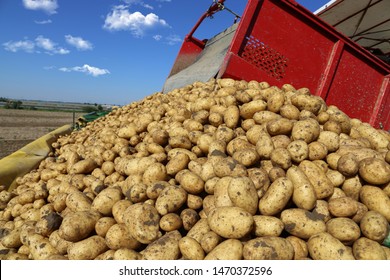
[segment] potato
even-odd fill
[[[144,244],[149,244],[151,243],[160,237],[161,233],[159,230],[159,226],[160,216],[156,208],[148,204],[144,203],[137,203],[132,205],[127,208],[124,215],[125,219],[125,224],[127,227],[131,236],[141,243]]]
[[[360,222],[360,228],[362,232],[363,235],[368,238],[379,243],[382,243],[389,234],[390,228],[388,223],[385,217],[378,212],[374,211],[369,211],[365,213]]]
[[[57,213],[50,213],[37,222],[35,226],[35,232],[41,235],[46,237],[50,236],[51,233],[59,228],[62,222],[63,218]]]
[[[338,190],[346,196],[345,195],[343,191],[338,187],[340,187],[342,186],[345,180],[345,176],[338,171],[337,170],[329,169],[326,171],[326,175],[331,182],[335,188],[334,189],[334,193]],[[333,197],[335,195],[333,194],[329,199]]]
[[[357,240],[354,243],[352,247],[354,257],[358,260],[387,260],[387,256],[385,251],[378,242],[369,239],[365,237],[362,237]]]
[[[267,99],[267,110],[271,112],[277,113],[281,110],[280,109],[284,104],[285,100],[285,96],[283,92],[278,90],[275,90],[272,95],[271,93]]]
[[[226,206],[224,207],[219,207],[212,210],[207,219],[210,229],[222,237],[227,238],[241,238],[248,234],[252,230],[253,224],[253,219],[252,215],[243,209],[239,207],[231,206],[233,207]]]
[[[302,140],[306,142],[308,144],[318,139],[318,138],[320,134],[320,127],[317,121],[311,118],[307,118],[309,119],[300,120],[294,123],[291,133],[292,140]]]
[[[328,197],[332,195],[334,191],[334,187],[332,183],[326,175],[326,174],[319,166],[312,162],[308,160],[303,160],[299,165],[299,167],[304,173],[307,177],[313,186],[316,194],[317,199],[323,199]]]
[[[231,179],[229,183],[228,182],[227,193],[229,198],[233,205],[241,208],[253,215],[257,212],[258,206],[258,199],[256,190],[255,186],[250,178],[246,177],[236,177]]]
[[[389,247],[385,247],[388,246],[388,242],[386,245],[387,246],[381,246],[382,248],[385,252],[387,259],[388,260],[390,260],[390,248]]]
[[[30,203],[32,203],[35,199],[35,192],[32,190],[26,190],[19,194],[18,199],[19,203],[23,205]]]
[[[291,142],[290,142],[287,147],[286,149],[290,154],[291,160],[297,163],[299,163],[309,157],[309,150],[308,145],[305,141],[301,140],[295,140]]]
[[[322,115],[324,116],[324,120],[322,120],[323,124],[323,129],[324,131],[328,131],[336,133],[338,136],[342,131],[341,126],[339,123],[339,122],[333,120],[329,120],[330,117],[328,113],[325,112],[326,115]]]
[[[333,198],[329,200],[328,205],[329,210],[332,215],[336,217],[350,217],[356,214],[358,209],[358,206],[357,201],[349,197],[339,197],[337,198]]]
[[[243,104],[240,108],[240,114],[241,118],[246,119],[251,119],[256,112],[263,111],[267,108],[267,103],[264,101],[260,99],[256,100],[254,100]]]
[[[260,199],[259,204],[259,210],[262,215],[274,215],[281,212],[285,207],[289,201],[293,194],[294,188],[293,184],[288,178],[282,177],[275,180],[270,186],[264,196]]]
[[[310,237],[307,243],[309,252],[311,258],[315,260],[353,260],[355,259],[353,254],[347,250],[347,247],[340,241],[327,232],[321,232]]]
[[[199,176],[192,172],[187,169],[180,171],[176,176],[176,180],[180,183],[181,187],[187,192],[191,194],[197,194],[203,191],[204,189],[204,182]]]
[[[122,163],[123,165],[123,173],[128,176],[133,175],[142,175],[148,167],[154,163],[156,163],[156,159],[155,159],[151,157],[145,157],[141,158],[133,158],[127,159],[125,158]],[[120,168],[119,166],[115,168]],[[118,169],[117,170],[119,173]]]
[[[319,136],[317,140],[320,143],[324,144],[326,147],[328,152],[334,152],[338,150],[340,145],[340,138],[338,133],[331,131],[326,131],[324,128],[324,131],[321,131]]]
[[[119,223],[124,223],[124,215],[126,208],[133,204],[131,201],[127,200],[118,200],[112,207],[112,215],[116,222]]]
[[[178,172],[187,168],[188,164],[190,161],[190,159],[188,155],[184,153],[179,153],[169,160],[166,166],[167,174],[173,176],[178,173]]]
[[[346,145],[340,144],[340,146],[336,153],[340,156],[342,156],[346,154],[351,154],[355,155],[355,156],[359,162],[364,159],[369,158],[380,158],[380,153],[370,148],[361,147],[361,146],[350,145]]]
[[[279,118],[277,119],[276,119],[269,121],[266,125],[267,132],[272,136],[279,135],[289,135],[291,132],[293,126],[293,122],[290,120],[286,118]]]
[[[116,260],[140,260],[142,259],[142,255],[138,252],[134,250],[125,248],[121,248],[115,251],[113,259]]]
[[[17,248],[21,246],[23,244],[20,238],[20,234],[21,228],[15,228],[7,233],[7,234],[1,237],[1,244],[6,247],[9,248]]]
[[[240,112],[238,107],[234,105],[230,105],[225,111],[223,117],[225,125],[230,128],[235,128],[238,124],[238,122],[240,118]]]
[[[158,181],[164,181],[167,175],[166,168],[162,163],[157,162],[152,164],[146,168],[142,179],[143,183],[147,185]]]
[[[291,166],[287,171],[286,175],[288,179],[292,182],[294,188],[293,190],[292,199],[296,206],[303,209],[308,210],[312,210],[315,206],[317,199],[315,191],[313,186],[303,171],[297,166]]]
[[[49,258],[50,256],[59,254],[58,250],[51,245],[48,238],[46,238],[38,234],[34,233],[27,235],[27,243],[30,249],[30,253],[34,260],[45,260]]]
[[[379,185],[385,184],[389,182],[390,182],[390,164],[389,164],[382,159],[376,158],[366,158],[368,159],[363,159],[359,164],[359,174],[368,184]]]
[[[235,84],[235,80],[230,78],[221,78],[223,79],[219,79],[218,78],[217,83],[220,88],[225,88],[230,87],[234,88],[234,92],[235,90],[234,86]]]
[[[49,237],[49,241],[52,246],[57,250],[59,254],[63,255],[67,254],[67,250],[70,244],[74,243],[73,242],[67,241],[61,238],[58,233],[58,230],[55,230]]]
[[[308,146],[308,156],[309,160],[313,161],[317,160],[321,160],[325,158],[326,158],[327,154],[328,154],[328,150],[326,145],[318,141],[312,141]]]
[[[180,217],[182,221],[183,228],[188,231],[189,230],[195,225],[200,218],[198,213],[195,210],[187,208],[188,209],[184,209],[180,214]]]
[[[66,205],[66,199],[68,195],[67,193],[62,192],[53,196],[53,200],[51,201],[53,205],[54,210],[58,212],[62,212],[67,206]],[[13,216],[17,216],[21,214],[15,214],[14,212]],[[50,197],[49,195],[48,200]],[[15,209],[14,210],[15,212]]]
[[[182,237],[179,231],[172,231],[167,233],[163,236],[151,243],[141,252],[143,259],[148,260],[173,260],[177,259],[180,253],[179,242]]]
[[[100,236],[95,235],[90,237],[89,237],[80,241],[70,244],[68,248],[68,258],[71,260],[93,260],[99,255],[108,250],[106,243],[104,238]]]
[[[389,137],[386,137],[386,135],[381,133],[380,131],[372,127],[366,123],[362,123],[362,125],[358,126],[357,129],[360,135],[365,138],[369,140],[370,143],[374,149],[379,150],[385,148],[389,145]]]
[[[147,185],[143,183],[135,183],[131,188],[126,191],[126,196],[129,200],[129,201],[133,203],[142,202],[148,199],[147,194]],[[116,201],[115,204],[117,203]]]
[[[91,172],[97,167],[97,163],[93,159],[87,158],[89,159],[84,159],[77,162],[72,166],[71,166],[69,170],[69,174],[86,174]]]
[[[58,231],[60,237],[68,241],[76,242],[81,240],[87,237],[95,228],[97,221],[101,218],[101,214],[93,209],[88,211],[82,211],[70,213],[64,217]]]
[[[347,178],[346,178],[341,187],[346,196],[353,198],[355,200],[359,200],[359,198],[360,190],[362,186],[359,176],[353,176],[355,177]]]
[[[257,163],[259,159],[259,156],[254,148],[247,148],[245,149],[239,150],[237,151],[232,155],[233,159],[237,160],[238,162],[247,167],[251,166]]]
[[[222,239],[219,235],[212,231],[209,231],[203,235],[199,243],[200,243],[201,246],[204,252],[207,253],[211,252],[222,240]]]
[[[156,206],[155,204],[156,209],[160,215],[165,215],[165,214],[177,211],[186,201],[187,199],[187,192],[180,186],[169,186],[165,188],[164,188],[158,197],[156,201]]]
[[[169,186],[172,185],[165,181],[159,181],[149,185],[146,190],[146,193],[149,199],[157,199],[157,198],[160,194],[164,188]],[[130,187],[131,189],[131,186]]]
[[[359,169],[359,162],[354,154],[346,154],[342,156],[341,156],[337,162],[337,170],[342,174],[349,177],[355,176],[358,173]]]
[[[124,224],[115,224],[110,227],[105,236],[106,243],[109,248],[113,250],[116,250],[122,248],[132,249],[136,249],[140,247],[141,243],[139,242],[130,235],[127,228]]]
[[[169,213],[167,214],[162,216],[160,220],[159,225],[161,229],[167,232],[177,230],[181,228],[183,224],[183,222],[179,215],[175,213]]]
[[[114,258],[115,250],[108,250],[103,253],[97,256],[94,260],[114,260]]]
[[[290,242],[290,243],[293,247],[294,251],[294,260],[298,260],[307,258],[308,256],[308,248],[306,243],[304,240],[292,235],[286,237],[286,240]]]
[[[108,216],[112,215],[112,209],[116,202],[120,201],[123,197],[122,190],[118,187],[108,187],[100,192],[95,198],[92,203],[92,209],[96,210],[97,211],[103,215]]]
[[[317,214],[314,212],[310,212],[306,210],[297,208],[293,208],[287,209],[281,212],[280,218],[284,225],[284,229],[292,235],[303,239],[307,239],[316,234],[322,232],[326,231],[326,225],[322,218],[322,216]]]
[[[197,210],[201,209],[203,204],[203,200],[201,196],[194,195],[190,194],[188,194],[187,197],[187,204],[188,208],[192,209]]]
[[[261,132],[259,136],[256,145],[256,151],[260,157],[260,159],[269,159],[273,150],[275,149],[274,144],[271,137],[268,133],[264,132]]]
[[[274,236],[276,237],[280,236],[284,228],[284,225],[282,221],[276,217],[270,216],[259,215],[255,215],[254,217],[253,215],[254,225],[253,232],[256,237],[270,236]]]
[[[287,149],[283,148],[275,148],[271,153],[270,158],[274,166],[276,166],[280,167],[285,170],[287,170],[292,164],[292,160],[290,154]]]
[[[243,258],[246,260],[292,260],[294,256],[294,249],[290,242],[286,239],[279,237],[269,236],[267,237],[258,237],[247,242],[245,244],[243,248]]]
[[[91,199],[86,196],[87,195],[79,191],[75,191],[75,192],[70,193],[67,195],[65,203],[68,208],[75,212],[80,211],[87,211],[91,209],[92,203]]]
[[[1,257],[0,256],[1,260],[27,260],[29,259],[27,254],[16,253],[12,252],[8,252],[5,258]]]
[[[104,237],[106,236],[106,234],[111,227],[112,226],[116,224],[117,222],[114,218],[110,217],[101,217],[96,223],[95,227],[95,231],[97,234],[98,235]]]
[[[211,231],[210,227],[209,226],[208,219],[206,218],[202,218],[188,231],[186,236],[194,238],[197,242],[200,242],[203,236],[207,233]]]
[[[346,245],[350,245],[356,240],[360,237],[360,229],[358,225],[353,220],[349,218],[345,218],[341,217],[342,218],[334,218],[330,220],[326,223],[327,231],[329,233],[334,237],[341,241],[342,243]]]
[[[184,237],[180,239],[179,244],[179,248],[182,255],[184,259],[189,260],[203,260],[205,256],[205,253],[202,248],[200,244],[194,239],[190,237]]]
[[[231,156],[236,152],[241,150],[254,148],[254,146],[247,140],[246,136],[242,135],[236,135],[239,136],[229,142],[226,146],[226,150],[227,154]],[[214,141],[210,144],[214,144],[216,142]]]
[[[40,217],[40,213],[39,209],[32,208],[27,210],[19,216],[24,220],[37,221],[39,221]],[[23,209],[22,210],[23,212]]]
[[[219,244],[210,252],[206,255],[205,260],[240,260],[242,259],[243,251],[243,245],[240,240],[234,239],[227,239]]]
[[[122,138],[129,139],[137,134],[136,125],[134,123],[130,123],[118,129],[118,136]]]
[[[299,114],[300,112],[298,108],[291,104],[285,104],[280,108],[280,112],[279,112],[282,117],[292,120],[298,120],[299,118]]]
[[[192,144],[188,137],[186,136],[181,135],[179,136],[174,136],[170,137],[168,141],[169,145],[173,148],[181,148],[189,150],[192,146]]]
[[[358,202],[357,205],[358,205],[358,209],[356,214],[352,217],[352,220],[356,222],[356,223],[360,223],[361,219],[362,219],[366,212],[368,212],[368,209],[366,205],[360,202]]]
[[[360,199],[363,204],[366,205],[369,210],[377,211],[378,212],[385,217],[388,222],[390,222],[390,199],[383,190],[378,187],[366,185],[365,185],[361,188],[360,195]]]
[[[291,97],[291,103],[299,109],[300,111],[305,110],[309,111],[314,114],[317,115],[324,104],[324,101],[316,96],[312,95],[303,94],[299,94],[297,93]]]

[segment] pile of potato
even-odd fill
[[[74,259],[125,260],[188,259],[192,260],[239,259],[251,260],[308,259],[390,259],[390,238],[389,233],[390,211],[390,134],[349,117],[335,106],[327,106],[321,98],[310,94],[307,88],[296,89],[287,84],[279,88],[264,82],[217,79],[205,83],[197,82],[166,94],[156,93],[142,100],[114,110],[109,114],[89,124],[81,130],[60,138],[53,145],[53,153],[41,163],[37,169],[17,179],[17,187],[11,190],[2,189],[0,195],[0,215],[1,259]]]

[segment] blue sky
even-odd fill
[[[68,0],[0,0],[0,96],[15,99],[25,99],[124,105],[141,99],[155,92],[160,91],[177,55],[183,39],[203,12],[208,8],[213,0]],[[214,19],[207,19],[194,35],[201,39],[211,37],[232,24],[234,17],[225,10],[215,15]],[[247,1],[235,0],[227,0],[224,5],[241,15],[244,10]],[[300,0],[296,1],[313,12],[329,0]]]

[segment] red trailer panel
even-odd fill
[[[330,105],[335,105],[351,117],[359,119],[379,128],[390,129],[389,114],[390,109],[389,96],[389,82],[390,66],[374,56],[324,22],[319,18],[292,0],[249,0],[246,9],[226,57],[222,68],[218,75],[220,77],[232,77],[238,79],[267,81],[271,84],[279,86],[288,83],[297,88],[308,87],[313,94],[321,96]]]

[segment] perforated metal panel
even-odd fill
[[[271,76],[279,80],[280,80],[284,77],[286,69],[288,65],[288,59],[280,53],[267,45],[265,43],[251,35],[248,37],[246,37],[246,43],[240,55],[242,58],[251,64],[264,71]]]

